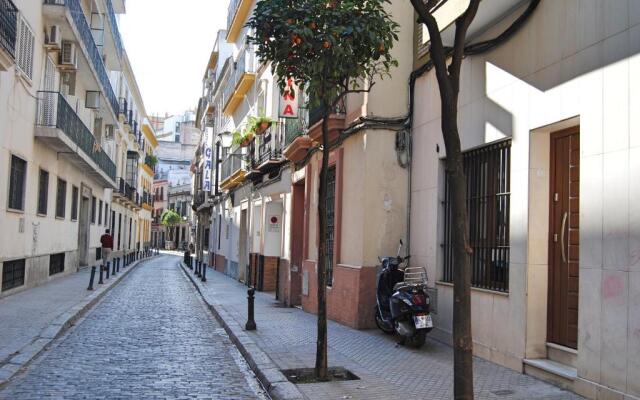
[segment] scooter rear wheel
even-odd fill
[[[382,320],[378,307],[376,305],[375,310],[375,318],[376,326],[382,331],[386,334],[393,334],[395,331],[392,326],[390,330]]]
[[[406,339],[406,343],[410,346],[417,349],[421,348],[424,344],[426,340],[426,331],[424,330],[418,330],[415,335],[411,337]]]

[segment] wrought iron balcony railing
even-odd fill
[[[80,3],[80,0],[44,0],[44,5],[54,5],[67,7],[86,50],[90,61],[94,68],[103,89],[103,93],[107,100],[114,114],[118,116],[119,107],[118,100],[112,87],[106,67],[101,54],[95,42],[92,32]]]
[[[201,190],[198,190],[195,195],[194,197],[193,204],[195,208],[197,208],[204,204],[206,196],[205,197],[205,192]]]
[[[126,123],[128,123],[128,102],[126,98],[120,98],[119,101],[119,114],[124,116],[125,122]]]
[[[36,121],[36,125],[46,127],[54,127],[62,131],[68,137],[92,160],[98,165],[103,172],[115,182],[116,178],[116,168],[114,163],[99,145],[90,131],[66,100],[59,92],[54,92],[40,91],[38,94],[38,100]]]
[[[119,57],[122,57],[124,47],[119,30],[112,2],[112,0],[105,0],[109,22],[115,45],[118,52]]]
[[[238,148],[223,161],[221,165],[221,182],[233,175],[237,171],[243,169],[243,159],[245,156],[243,153],[243,148]]]
[[[309,127],[310,127],[322,120],[325,113],[325,108],[322,106],[315,106],[310,109],[309,114]],[[344,101],[345,100],[341,100],[335,108],[330,114],[346,114],[346,107]]]
[[[227,25],[227,29],[229,29],[237,12],[238,8],[240,4],[243,0],[231,0],[228,8]]]
[[[18,10],[11,0],[0,0],[0,47],[4,48],[7,53],[13,58],[15,58],[15,52],[17,28],[17,20]]]

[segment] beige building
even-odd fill
[[[124,112],[122,99],[127,98],[135,84],[118,29],[117,15],[124,12],[124,1],[101,0],[90,3],[73,0],[62,2],[16,0],[1,8],[3,27],[0,34],[0,105],[0,165],[4,166],[0,175],[0,229],[4,239],[0,245],[1,296],[8,295],[101,262],[100,237],[107,228],[115,228],[114,214],[133,221],[136,226],[126,233],[131,240],[131,250],[144,243],[149,216],[143,212],[143,203],[132,193],[143,193],[150,178],[142,171],[128,189],[131,200],[125,211],[115,199],[121,187],[120,178],[125,176],[129,152],[134,152],[139,158],[154,151],[153,131],[140,132],[146,118],[137,88],[131,100],[133,115]]]
[[[640,399],[640,334],[640,269],[640,185],[640,121],[636,110],[640,100],[640,4],[636,1],[542,1],[526,24],[512,38],[484,54],[467,57],[463,62],[460,96],[459,125],[468,180],[473,276],[472,304],[474,348],[476,355],[557,383],[592,399]],[[438,292],[434,336],[450,342],[452,326],[452,295],[449,221],[439,96],[434,70],[421,74],[415,85],[411,203],[411,234],[412,264],[427,266],[433,289]],[[483,2],[470,34],[473,43],[495,38],[523,13],[529,2]],[[425,47],[417,47],[416,67],[424,63]],[[448,29],[444,39],[452,37]]]

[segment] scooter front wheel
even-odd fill
[[[394,327],[389,328],[382,319],[378,308],[376,305],[375,310],[375,318],[376,326],[382,331],[386,334],[392,334],[396,331],[392,328]]]

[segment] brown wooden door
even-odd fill
[[[579,128],[575,127],[551,134],[550,197],[549,271],[548,306],[548,341],[571,348],[577,348],[579,276],[579,166],[580,161],[579,140]]]

